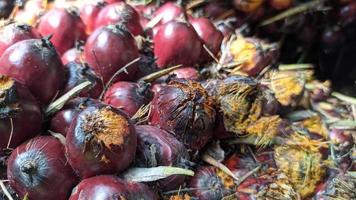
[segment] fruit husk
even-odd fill
[[[316,188],[318,183],[322,180],[326,172],[323,164],[322,155],[318,150],[317,141],[310,141],[310,144],[306,144],[310,139],[308,139],[304,136],[299,136],[294,139],[298,140],[300,141],[293,141],[294,137],[291,137],[287,143],[287,145],[283,145],[275,147],[274,157],[277,165],[278,169],[286,175],[289,179],[295,191],[299,193],[302,198],[305,198],[309,196],[314,192]],[[306,141],[302,142],[303,140],[299,138],[302,137]],[[305,144],[304,146],[298,144]]]

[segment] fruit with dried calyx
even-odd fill
[[[65,72],[61,60],[49,38],[44,38],[42,39],[36,39],[24,40],[16,43],[7,49],[0,58],[0,73],[12,77],[27,87],[36,99],[45,105],[51,102],[62,89],[65,82]]]
[[[278,104],[271,92],[263,87],[257,82],[251,78],[240,76],[232,76],[223,80],[217,87],[217,101],[223,116],[225,129],[230,132],[232,132],[239,136],[250,136],[255,139],[255,143],[259,146],[264,146],[270,144],[276,136],[281,135],[282,132],[285,133],[288,126],[285,120],[276,115]]]
[[[308,137],[300,135],[299,133],[295,133],[286,141],[286,145],[282,145],[275,147],[274,156],[278,169],[282,172],[289,177],[289,180],[296,192],[298,192],[303,199],[309,196],[314,192],[316,188],[318,183],[323,180],[326,172],[325,166],[323,163],[323,156],[321,152],[320,153],[320,148],[325,147],[325,143],[315,140],[309,139]]]
[[[90,105],[79,113],[71,124],[66,136],[66,151],[69,163],[81,178],[86,178],[101,174],[110,174],[119,172],[125,170],[131,163],[134,159],[136,150],[137,140],[136,134],[132,123],[126,114],[117,109],[101,103],[93,105]]]
[[[175,134],[175,137],[189,148],[195,151],[200,149],[212,138],[212,131],[215,120],[215,111],[213,107],[213,100],[207,93],[200,83],[194,81],[184,80],[174,80],[165,86],[163,86],[159,92],[155,94],[154,98],[151,103],[151,107],[149,119],[150,123],[154,125],[157,125],[166,130],[171,131]]]
[[[64,65],[68,64],[70,62],[75,62],[79,63],[84,61],[83,50],[84,52],[84,43],[81,41],[77,41],[74,48],[72,48],[68,50],[62,55],[61,59]]]
[[[0,134],[1,138],[0,143],[0,149],[10,148],[14,148],[19,145],[23,142],[33,137],[38,134],[41,129],[42,117],[41,109],[39,105],[28,89],[18,82],[8,76],[0,75],[0,92],[1,96],[0,101]]]
[[[231,75],[239,75],[241,74],[251,76],[256,76],[260,72],[266,67],[274,63],[278,56],[278,49],[277,45],[273,44],[269,44],[260,39],[244,37],[238,34],[235,39],[231,43],[231,44],[226,46],[228,52],[228,56],[223,60],[223,64],[227,69],[227,73]]]
[[[85,25],[86,29],[86,32],[88,35],[92,33],[95,29],[95,27],[96,19],[101,10],[105,7],[106,3],[100,1],[96,3],[91,2],[87,3],[81,7],[80,13],[80,17]]]

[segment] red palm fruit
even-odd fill
[[[205,16],[210,19],[214,20],[216,19],[228,11],[229,8],[228,7],[223,5],[219,2],[213,2],[215,1],[211,2],[210,2],[203,7],[204,15]]]
[[[223,39],[223,35],[222,34],[214,25],[209,19],[201,17],[202,18],[194,18],[190,20],[191,25],[192,25],[202,41],[211,52],[212,53],[216,56],[218,54]],[[201,58],[202,62],[212,61],[210,60],[214,59],[209,55],[205,49],[203,49],[202,52]]]
[[[10,22],[0,28],[0,56],[2,55],[7,48],[16,43],[23,40],[32,39],[40,39],[41,35],[37,32],[37,30],[26,24],[11,22]]]
[[[99,102],[93,99],[87,98],[75,98],[66,104],[63,109],[56,113],[52,118],[50,124],[50,130],[54,132],[62,134],[65,137],[69,129],[71,123],[80,112],[84,109],[90,105],[94,105],[99,103]]]
[[[157,9],[154,15],[154,17],[161,18],[160,23],[160,24],[164,24],[177,18],[185,14],[185,9],[182,7],[172,2],[168,2],[166,3]]]
[[[139,52],[135,40],[130,33],[126,30],[124,26],[118,25],[110,25],[96,30],[88,39],[84,49],[84,56],[87,62],[93,69],[96,73],[102,76],[104,83],[108,82],[115,72],[116,72],[130,62],[139,57]],[[137,70],[137,66],[135,63],[134,66],[130,66],[127,70],[129,74],[123,73],[115,77],[115,81],[128,80],[134,80]]]
[[[213,100],[207,93],[200,83],[194,81],[182,80],[174,80],[165,86],[163,86],[159,92],[155,94],[154,98],[151,103],[150,118],[150,124],[157,125],[166,130],[173,132],[176,138],[189,148],[195,151],[200,149],[209,141],[212,136],[212,131],[215,120],[215,111],[213,107]]]
[[[185,161],[190,159],[187,150],[183,144],[177,140],[174,136],[167,132],[157,127],[146,125],[140,125],[135,127],[138,138],[138,144],[136,156],[135,161],[135,165],[142,167],[172,166],[185,168]],[[161,180],[157,182],[159,188],[165,191],[170,190],[176,189],[184,183],[185,177],[174,175],[167,178]],[[153,156],[151,152],[155,152]]]
[[[216,168],[208,166],[198,168],[195,172],[195,175],[190,179],[189,186],[192,188],[196,188],[192,191],[193,197],[194,197],[200,200],[219,200],[228,195],[233,193],[236,187],[233,179],[228,175]]]
[[[144,83],[140,84],[132,82],[127,82],[121,81],[112,85],[105,94],[104,98],[104,102],[115,107],[120,109],[124,111],[131,117],[138,111],[140,107],[148,103],[151,99],[153,95],[149,87],[149,85]]]
[[[26,196],[31,199],[42,200],[66,200],[70,194],[72,187],[74,187],[78,180],[69,164],[67,162],[64,152],[64,146],[59,140],[51,136],[39,136],[28,141],[17,147],[12,153],[8,160],[8,167],[7,172],[11,187],[15,189],[17,193],[22,198]]]
[[[98,98],[100,95],[103,89],[103,85],[101,80],[95,72],[91,69],[87,63],[71,62],[65,65],[65,66],[67,73],[67,81],[63,91],[63,94],[74,88],[76,86],[86,81],[90,81],[93,84],[92,87],[86,90],[83,91],[78,95],[84,97]]]
[[[47,37],[42,39],[33,39],[21,41],[8,48],[3,54],[0,59],[0,74],[3,74],[12,77],[27,87],[37,100],[44,104],[49,104],[61,90],[65,82],[65,75],[63,66],[61,60],[54,47]]]
[[[154,43],[154,53],[157,58],[158,67],[163,68],[169,65],[174,65],[181,64],[187,66],[193,66],[199,61],[202,49],[202,44],[200,39],[198,35],[192,26],[184,22],[174,21],[170,21],[159,28],[157,34],[155,34],[153,39]]]
[[[73,190],[72,194],[68,200],[80,200],[84,199],[89,200],[117,200],[121,199],[130,200],[140,199],[145,200],[155,200],[159,198],[151,191],[149,187],[141,183],[132,182],[128,182],[118,178],[118,177],[106,175],[98,176],[82,180]]]
[[[87,3],[81,7],[80,13],[80,17],[85,25],[86,27],[86,32],[88,35],[92,33],[95,29],[95,25],[97,17],[100,11],[105,7],[106,3],[100,1],[96,3]]]
[[[77,42],[76,47],[72,48],[68,50],[62,55],[61,59],[64,65],[68,64],[70,62],[76,62],[78,63],[83,62],[84,58],[83,54],[84,48],[83,44],[81,42]]]
[[[61,56],[66,51],[74,46],[76,41],[80,40],[85,41],[87,36],[86,35],[84,22],[80,19],[79,15],[75,9],[71,9],[54,8],[49,11],[44,15],[40,19],[38,26],[38,31],[44,36],[48,35],[53,34],[52,41],[58,52]]]
[[[101,174],[112,174],[122,171],[128,167],[134,159],[137,145],[137,137],[132,123],[126,114],[118,109],[99,103],[101,104],[91,105],[81,111],[73,121],[66,135],[66,151],[69,163],[81,178],[86,178]]]
[[[0,92],[1,96],[0,103],[0,149],[8,148],[14,148],[26,140],[31,138],[38,134],[41,128],[42,118],[41,110],[39,105],[35,99],[29,91],[24,86],[13,79],[7,76],[0,75]]]
[[[116,3],[110,4],[104,7],[100,12],[97,17],[95,25],[96,29],[109,25],[114,25],[122,22],[133,35],[139,35],[143,33],[143,30],[140,23],[140,19],[139,15],[134,8],[124,2],[120,2]]]

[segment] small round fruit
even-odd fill
[[[155,35],[153,39],[154,43],[154,54],[157,59],[157,64],[159,68],[164,68],[170,65],[176,65],[181,64],[187,66],[193,66],[199,61],[202,49],[202,44],[200,39],[198,35],[192,26],[184,22],[179,22],[174,20],[167,23],[161,26],[158,31]]]
[[[27,87],[37,100],[46,105],[51,102],[62,89],[65,82],[65,72],[61,60],[54,47],[48,38],[44,38],[42,39],[36,39],[24,40],[16,43],[7,49],[0,58],[0,74],[3,74],[12,77]]]
[[[127,115],[118,109],[109,106],[104,104],[98,104],[89,106],[80,112],[71,124],[66,136],[66,151],[69,163],[81,178],[86,178],[102,174],[112,174],[122,171],[128,167],[134,159],[136,150],[137,138],[133,125]]]
[[[84,56],[87,62],[93,69],[98,75],[102,76],[104,83],[107,83],[114,74],[123,67],[130,62],[134,60],[139,57],[139,53],[137,45],[135,40],[131,34],[127,30],[123,25],[111,25],[97,29],[89,38],[86,43],[84,50]],[[134,80],[137,70],[137,65],[133,63],[133,66],[130,66],[127,70],[128,74],[124,73],[119,74],[115,79],[116,81],[129,80]]]
[[[140,23],[140,18],[138,14],[135,9],[128,4],[124,2],[120,2],[116,3],[110,4],[104,7],[100,12],[97,17],[95,25],[96,29],[109,25],[114,25],[120,23],[125,24],[125,25],[130,32],[131,33],[136,36],[142,34],[143,30]]]
[[[51,136],[39,136],[28,141],[17,147],[12,153],[8,160],[8,167],[7,172],[11,187],[19,194],[21,198],[26,196],[30,199],[43,200],[66,200],[68,197],[72,188],[78,181],[72,169],[68,163],[64,153],[64,146],[59,140]]]
[[[80,40],[85,41],[87,36],[86,37],[85,26],[76,10],[72,9],[68,9],[54,8],[49,11],[44,15],[40,19],[38,26],[38,31],[44,36],[48,35],[53,34],[52,41],[58,52],[61,55],[66,51],[74,46],[76,41]]]

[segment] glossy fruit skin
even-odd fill
[[[99,103],[98,101],[93,99],[83,97],[81,98],[76,98],[70,101],[58,112],[52,117],[50,124],[50,130],[56,133],[60,133],[65,137],[69,129],[71,123],[80,112],[84,109],[90,105],[100,104]]]
[[[156,195],[145,185],[141,183],[129,182],[125,181],[114,176],[108,175],[102,175],[82,180],[73,190],[72,194],[68,200],[113,200],[120,199],[133,200],[138,199],[149,200],[153,200],[158,199]]]
[[[120,69],[130,62],[139,57],[139,52],[135,40],[130,33],[121,26],[116,26],[110,25],[96,30],[88,39],[84,49],[84,56],[87,62],[93,69],[98,75],[102,76],[104,83],[107,83],[114,74]],[[137,70],[137,64],[132,64],[134,65],[127,68],[128,74],[124,73],[119,74],[115,79],[116,81],[129,80],[134,80]]]
[[[159,24],[164,24],[177,18],[184,14],[185,14],[185,12],[184,8],[181,7],[172,2],[168,2],[166,3],[157,9],[154,15],[154,17],[160,17],[161,19]]]
[[[93,85],[89,89],[82,91],[79,95],[79,96],[84,97],[98,98],[100,95],[103,89],[103,85],[98,75],[91,69],[89,65],[85,63],[71,62],[63,66],[66,68],[67,74],[67,81],[63,91],[63,95],[64,94],[75,87],[76,86],[86,81],[90,81]]]
[[[69,63],[70,62],[75,62],[79,63],[84,62],[84,57],[83,53],[84,49],[84,43],[80,41],[77,41],[75,47],[68,50],[63,54],[61,58],[63,65],[65,65]]]
[[[199,36],[208,49],[216,56],[219,52],[223,37],[222,33],[214,26],[209,19],[201,17],[202,18],[194,18],[190,20],[191,25],[192,25]],[[205,49],[203,49],[202,52],[202,61],[204,62],[213,60],[213,58],[209,55]]]
[[[32,39],[40,39],[41,37],[37,30],[27,24],[17,23],[12,22],[0,28],[0,56],[2,55],[7,48],[16,43],[23,40]]]
[[[152,92],[147,84],[140,84],[132,82],[119,81],[112,85],[104,95],[104,102],[122,110],[125,112],[131,117],[138,111],[141,106],[148,104],[151,99],[153,95]]]
[[[43,16],[41,18],[38,26],[38,30],[43,36],[47,36],[53,34],[52,41],[58,52],[61,56],[66,51],[74,46],[76,41],[80,40],[85,41],[87,36],[85,30],[85,26],[83,22],[76,11],[67,9],[55,8],[49,11]]]
[[[166,131],[157,127],[146,125],[140,125],[135,127],[138,138],[138,143],[136,156],[135,161],[135,165],[141,167],[171,166],[184,168],[184,161],[189,160],[189,156],[187,150],[184,145],[180,142],[172,135]],[[157,182],[158,187],[164,191],[176,189],[183,185],[185,178],[184,176],[171,176]],[[154,159],[152,159],[152,148],[156,149],[155,150]]]
[[[27,194],[29,198],[39,200],[63,200],[67,199],[72,188],[78,182],[78,178],[75,175],[72,169],[67,162],[64,152],[64,146],[59,140],[51,136],[38,136],[19,146],[15,149],[9,158],[8,163],[8,168],[7,172],[11,187],[15,189],[18,194],[23,198]]]
[[[117,109],[101,103],[100,104],[89,106],[79,113],[71,124],[66,136],[66,150],[68,161],[78,175],[82,178],[86,178],[102,174],[111,174],[120,172],[127,168],[134,159],[137,145],[137,137],[132,123],[126,114]]]
[[[88,3],[82,6],[80,12],[80,17],[85,25],[86,27],[86,32],[89,36],[95,29],[95,25],[97,17],[100,12],[104,7],[107,4],[104,2],[100,2],[99,0],[99,2],[95,4],[93,3]]]
[[[198,151],[209,141],[212,136],[212,131],[215,120],[215,111],[212,104],[212,99],[198,82],[183,80],[172,80],[168,85],[163,85],[160,91],[156,93],[151,103],[151,107],[149,120],[152,125],[156,125],[163,129],[170,131],[174,134],[175,137],[190,149],[194,151]]]
[[[38,103],[26,87],[21,84],[13,79],[1,75],[0,78],[1,83],[1,88],[0,93],[2,97],[0,101],[0,149],[6,149],[11,136],[11,143],[9,144],[9,148],[14,148],[23,142],[33,137],[38,134],[41,129],[42,117],[41,109]]]
[[[162,25],[153,39],[154,43],[154,53],[157,58],[157,64],[159,68],[164,68],[170,65],[174,65],[181,64],[185,66],[193,66],[199,61],[202,50],[202,44],[200,39],[198,35],[192,26],[186,23],[182,22],[175,21],[171,21],[163,25]]]
[[[119,2],[117,3],[109,4],[102,9],[98,15],[95,23],[95,27],[96,29],[109,25],[114,25],[119,23],[123,23],[132,34],[136,36],[142,34],[143,30],[140,23],[140,19],[139,15],[134,8],[124,2]]]
[[[60,92],[65,82],[65,75],[63,66],[61,60],[51,42],[46,39],[31,39],[18,42],[7,49],[0,58],[0,73],[14,78],[15,79],[26,86],[37,100],[46,105],[51,102],[58,92]]]

